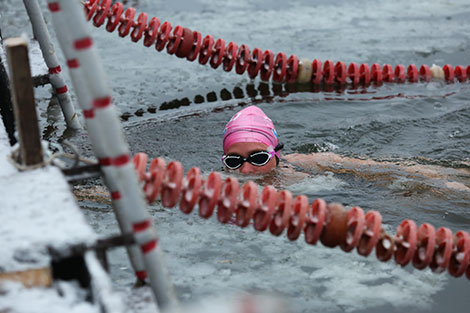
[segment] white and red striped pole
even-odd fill
[[[123,203],[121,194],[119,191],[118,187],[114,184],[114,180],[108,178],[110,177],[105,175],[104,179],[107,180],[105,183],[110,191],[111,201],[112,199],[112,204],[120,229],[123,234],[129,234],[133,232],[133,229],[131,223],[129,223],[130,218],[125,216],[126,212],[125,204]],[[146,272],[142,253],[137,245],[127,245],[126,248],[132,266],[134,270],[136,276],[138,280],[143,281],[147,278],[147,272]]]
[[[57,95],[67,126],[73,129],[80,129],[81,127],[77,114],[72,103],[71,98],[64,80],[61,74],[61,68],[56,56],[54,46],[51,40],[50,35],[44,21],[42,13],[37,0],[23,0],[24,4],[32,25],[33,32],[40,46],[44,60],[48,68],[50,81],[57,94]]]
[[[111,192],[114,203],[122,204],[120,215],[123,219],[119,222],[133,230],[137,244],[140,248],[148,277],[159,307],[163,310],[170,310],[176,307],[177,302],[168,275],[154,225],[148,212],[142,190],[139,186],[127,143],[125,139],[117,113],[113,105],[110,90],[107,85],[103,69],[95,50],[81,6],[78,1],[62,0],[48,0],[48,5],[53,17],[54,24],[57,34],[62,33],[61,45],[66,53],[74,52],[70,57],[66,55],[70,67],[71,63],[76,69],[80,68],[81,77],[72,77],[72,82],[78,93],[87,93],[83,96],[84,102],[79,101],[82,107],[93,148],[101,166],[105,181]],[[64,20],[59,24],[61,14]]]
[[[92,97],[88,90],[86,79],[79,61],[77,57],[77,52],[73,49],[72,42],[68,36],[67,31],[60,26],[68,22],[66,16],[59,10],[55,9],[60,7],[51,4],[49,7],[52,13],[52,22],[56,29],[56,35],[66,58],[69,70],[76,93],[79,105],[83,108],[84,115],[88,131],[95,134],[91,139],[98,141],[92,145],[96,146],[95,151],[97,155],[104,155],[105,151],[101,149],[101,143],[97,138],[100,134],[99,121],[94,118],[94,111],[92,107]],[[124,216],[125,212],[124,205],[119,196],[118,188],[113,185],[114,181],[108,180],[106,183],[110,191],[114,211],[122,233],[132,233],[132,225],[128,223],[129,219]],[[129,257],[137,278],[144,281],[147,276],[142,255],[137,246],[133,245],[127,247]]]

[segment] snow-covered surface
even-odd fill
[[[43,75],[48,73],[48,69],[42,56],[42,53],[38,41],[33,39],[30,39],[27,34],[20,35],[27,40],[28,44],[28,56],[30,64],[31,74],[33,76]],[[0,56],[4,65],[4,66],[7,71],[9,70],[7,62],[6,52],[1,44],[0,47]]]
[[[48,69],[42,56],[42,53],[39,44],[37,40],[32,40],[30,39],[28,43],[29,61],[30,61],[31,73],[32,76],[43,75],[48,73]]]
[[[2,203],[0,213],[0,220],[5,222],[0,229],[0,238],[2,238],[2,244],[0,248],[0,270],[9,272],[41,267],[47,265],[50,259],[47,253],[47,245],[59,249],[68,245],[84,242],[92,242],[97,236],[85,221],[71,192],[68,184],[58,168],[50,166],[26,172],[17,172],[7,160],[3,152],[0,162],[0,179]]]
[[[62,281],[54,288],[37,288],[25,289],[20,283],[8,282],[0,285],[0,312],[7,312],[42,313],[46,312],[51,313],[62,313],[66,312],[75,313],[96,313],[100,312],[99,307],[89,302],[83,301],[83,296],[80,292],[80,288],[75,283]],[[61,294],[57,291],[60,290]]]
[[[91,282],[93,291],[93,297],[95,301],[100,303],[103,311],[116,313],[123,312],[123,304],[121,300],[119,295],[113,290],[111,280],[110,280],[107,272],[103,268],[96,257],[95,253],[92,251],[87,251],[84,256],[86,264],[92,278]]]
[[[10,149],[2,122],[0,119],[0,219],[2,223],[0,229],[0,272],[14,272],[47,267],[50,263],[50,256],[47,251],[48,246],[59,250],[70,245],[84,243],[93,243],[97,237],[95,233],[85,220],[72,194],[69,186],[58,168],[50,166],[30,171],[19,172],[7,159]],[[0,312],[57,312],[92,313],[101,312],[99,301],[92,303],[87,301],[83,290],[73,282],[55,281],[53,288],[24,288],[20,283],[4,281],[0,283]],[[111,312],[120,312],[122,307],[120,301],[111,289],[111,282],[94,255],[87,255],[86,260],[97,297],[108,308],[112,308]]]

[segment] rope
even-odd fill
[[[460,230],[454,234],[446,227],[436,228],[427,222],[418,227],[413,220],[406,219],[398,226],[395,236],[387,234],[382,226],[382,217],[378,211],[371,210],[366,213],[362,208],[356,206],[347,211],[340,203],[327,203],[322,199],[316,199],[309,205],[307,196],[301,195],[295,197],[287,190],[278,191],[272,186],[265,186],[259,195],[259,186],[250,180],[241,186],[236,178],[228,177],[223,182],[220,173],[212,172],[204,180],[198,167],[191,168],[183,178],[183,167],[179,161],[173,161],[166,165],[165,159],[159,158],[153,159],[146,171],[148,156],[144,153],[137,153],[133,158],[134,166],[149,204],[160,198],[164,207],[172,208],[177,205],[183,213],[190,214],[197,204],[199,216],[206,219],[211,217],[216,212],[218,221],[222,223],[232,222],[241,227],[253,226],[258,231],[268,230],[272,234],[279,237],[286,229],[288,240],[297,240],[303,231],[306,243],[315,245],[319,241],[327,247],[339,247],[347,253],[355,249],[359,255],[369,256],[375,248],[376,257],[381,261],[387,261],[393,258],[398,265],[405,266],[410,263],[417,269],[429,268],[437,274],[447,270],[450,275],[457,277],[464,275],[470,280],[470,233]]]
[[[66,140],[64,140],[63,144],[70,148],[73,152],[73,154],[68,153],[64,152],[61,146],[45,141],[42,142],[43,150],[44,151],[43,162],[37,164],[31,165],[25,165],[21,163],[20,158],[20,145],[15,145],[12,149],[11,154],[7,156],[8,161],[16,168],[20,171],[27,171],[36,169],[44,167],[51,165],[57,166],[61,171],[68,168],[58,158],[65,158],[74,160],[74,164],[70,168],[76,168],[80,162],[90,165],[97,164],[97,161],[84,157],[79,155],[77,148],[71,143]],[[56,147],[57,151],[53,153],[48,149],[48,145]]]
[[[448,63],[442,67],[433,65],[430,69],[429,65],[422,65],[418,68],[415,64],[411,64],[406,67],[401,64],[394,66],[387,64],[382,65],[375,63],[370,66],[365,63],[359,65],[353,62],[348,65],[341,61],[335,63],[329,59],[323,62],[317,59],[311,61],[307,59],[300,60],[295,54],[288,57],[282,51],[275,55],[271,50],[262,50],[256,47],[252,50],[246,45],[238,46],[235,42],[230,42],[225,46],[225,40],[220,38],[216,40],[210,35],[206,35],[203,39],[200,32],[178,25],[173,28],[170,22],[166,21],[162,24],[157,17],[149,18],[147,13],[140,13],[135,21],[136,9],[130,7],[125,10],[122,4],[118,2],[112,4],[112,0],[90,0],[83,3],[88,21],[93,19],[93,26],[100,27],[106,22],[105,28],[110,33],[117,29],[120,37],[130,36],[133,42],[137,42],[144,37],[143,45],[147,47],[154,46],[157,51],[162,51],[166,48],[167,53],[191,61],[197,60],[202,65],[208,64],[216,70],[221,65],[224,71],[230,72],[234,67],[237,74],[247,73],[252,80],[259,75],[262,81],[267,81],[271,79],[278,83],[305,83],[309,82],[315,85],[368,85],[372,83],[379,85],[384,82],[391,83],[399,83],[425,81],[430,81],[431,77],[444,79],[448,82],[458,81],[462,83],[470,78],[470,65],[466,67],[459,65],[454,67]]]

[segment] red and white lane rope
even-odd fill
[[[251,49],[246,45],[238,45],[232,41],[228,43],[219,37],[216,41],[212,35],[207,35],[203,38],[200,32],[178,25],[174,29],[169,21],[162,22],[156,17],[149,18],[148,14],[142,12],[136,17],[136,10],[132,7],[125,9],[121,3],[117,2],[113,4],[111,0],[88,0],[84,5],[87,18],[97,27],[106,24],[105,28],[109,33],[117,30],[120,37],[130,36],[133,42],[137,42],[143,38],[143,45],[147,47],[154,46],[157,51],[162,51],[166,49],[167,53],[191,61],[197,60],[202,65],[208,64],[215,69],[222,65],[223,70],[228,72],[235,68],[236,74],[243,74],[247,72],[249,77],[253,79],[258,76],[264,81],[272,80],[279,83],[306,83],[332,85],[358,85],[390,83],[399,83],[425,81],[430,81],[431,77],[444,79],[448,82],[464,82],[470,78],[470,65],[466,67],[459,65],[454,67],[448,63],[442,67],[423,65],[419,67],[413,64],[407,66],[400,64],[394,67],[390,64],[380,65],[376,63],[371,65],[352,63],[348,65],[341,61],[335,63],[329,59],[323,63],[319,60],[300,59],[295,55],[288,56],[283,51],[275,55],[271,50],[264,50],[257,48]]]
[[[395,236],[387,234],[382,227],[382,218],[379,212],[372,210],[366,213],[360,207],[353,207],[348,211],[340,204],[334,203],[327,204],[323,199],[315,199],[310,205],[306,196],[302,195],[295,197],[287,190],[278,191],[272,186],[266,186],[258,194],[258,186],[250,180],[241,186],[236,178],[228,177],[223,181],[219,173],[211,172],[204,180],[198,167],[190,168],[185,177],[182,164],[176,160],[167,164],[162,158],[153,159],[147,172],[147,154],[139,153],[132,158],[148,202],[152,202],[159,198],[163,206],[171,208],[178,205],[183,213],[190,214],[197,205],[199,215],[203,218],[209,218],[215,213],[219,222],[224,223],[232,222],[241,227],[246,227],[252,224],[255,230],[262,231],[268,230],[275,236],[281,235],[285,230],[289,240],[297,240],[303,231],[305,241],[310,244],[315,244],[319,241],[327,247],[340,247],[345,253],[356,249],[357,253],[364,256],[370,255],[375,248],[376,257],[381,261],[387,261],[393,258],[398,265],[405,266],[410,263],[417,269],[429,268],[434,272],[440,273],[447,270],[450,275],[457,277],[464,275],[470,280],[470,234],[462,230],[454,234],[444,226],[436,230],[431,224],[425,223],[418,227],[415,222],[409,219],[405,220],[398,226]]]
[[[77,1],[63,0],[48,0],[48,6],[52,14],[53,23],[70,70],[73,84],[79,96],[79,102],[83,110],[92,146],[101,166],[105,182],[110,190],[118,219],[122,232],[129,230],[133,232],[140,251],[133,253],[137,255],[132,264],[139,263],[138,256],[140,255],[145,266],[145,271],[149,278],[151,286],[159,307],[162,311],[174,309],[177,303],[163,258],[156,231],[151,218],[146,208],[146,203],[135,173],[128,146],[112,101],[110,90],[106,83],[106,78],[86,25],[86,20],[80,5]],[[136,268],[136,273],[140,279],[145,276],[144,269]]]

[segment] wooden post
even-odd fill
[[[27,166],[32,166],[43,162],[43,157],[36,110],[34,96],[28,53],[27,41],[24,38],[18,37],[5,40],[7,56],[11,79],[11,86],[15,118],[19,137],[20,149],[20,163]]]

